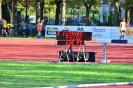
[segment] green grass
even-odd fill
[[[119,65],[109,64],[73,64],[53,63],[32,62],[24,62],[4,61],[0,61],[0,88],[26,88],[37,87],[56,86],[72,85],[81,84],[89,84],[94,83],[119,82],[132,82],[133,80],[133,64],[123,64]]]

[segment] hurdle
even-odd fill
[[[99,61],[99,63],[109,63],[110,61],[111,60],[107,60],[106,55],[107,45],[108,43],[112,43],[125,44],[133,44],[133,39],[124,40],[112,39],[96,39],[96,42],[104,44],[103,45],[103,60]]]

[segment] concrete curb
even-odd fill
[[[85,87],[89,87],[100,86],[114,86],[127,85],[133,85],[133,82],[118,82],[116,83],[105,83],[91,84],[82,84],[69,86],[62,86],[48,87],[34,87],[37,88],[78,88],[83,87],[81,88]]]

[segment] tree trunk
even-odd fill
[[[119,26],[119,6],[118,2],[115,2],[114,5],[114,26]]]
[[[62,0],[62,20],[61,25],[65,25],[65,20],[66,8],[66,0]]]
[[[127,14],[126,12],[127,16],[127,23],[130,24],[130,9],[127,9]]]
[[[2,2],[0,2],[0,21],[2,18]],[[1,36],[2,29],[2,25],[0,23],[0,34]]]
[[[44,1],[40,3],[40,10],[41,18],[39,19],[43,20],[44,18],[43,19],[44,11]]]
[[[17,1],[15,0],[13,0],[13,18],[12,18],[14,26],[14,33],[17,34]]]
[[[10,23],[14,24],[13,23],[13,17],[14,5],[14,0],[13,0],[11,6],[12,10],[11,8],[11,11],[9,11],[10,17]]]
[[[11,4],[11,6],[7,6],[8,12],[9,10],[10,19],[10,23],[13,23],[13,13],[14,1],[12,1]]]
[[[0,19],[2,19],[2,2],[0,2]]]
[[[13,10],[8,8],[9,13],[10,17],[10,23],[13,23]]]
[[[29,1],[25,0],[26,6],[25,10],[26,8],[25,19],[25,23],[28,23],[28,2]]]
[[[90,24],[90,19],[89,15],[91,6],[88,6],[88,5],[84,3],[84,5],[86,9],[86,26],[89,26]]]
[[[7,8],[9,12],[10,19],[10,23],[13,23],[13,12],[14,4],[14,0],[13,1],[7,2],[6,3]]]
[[[40,23],[41,16],[40,9],[41,9],[40,6],[40,2],[37,0],[35,1],[37,1],[36,6],[36,24]]]
[[[59,20],[60,12],[61,0],[55,0],[56,6],[56,16],[55,21],[55,25],[59,25]]]
[[[29,23],[30,10],[30,2],[31,4],[30,0],[26,0],[26,13],[25,22],[28,23]]]

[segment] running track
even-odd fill
[[[59,60],[58,55],[59,55],[58,53],[62,48],[61,46],[57,46],[56,44],[56,40],[36,39],[23,39],[5,38],[1,38],[0,41],[0,60],[12,60],[16,61],[20,60],[21,61],[41,61],[50,62],[57,61]],[[133,49],[133,44],[108,44],[107,47],[107,60],[108,60],[112,61],[109,63],[118,63],[116,64],[123,63],[132,63],[133,65],[133,53],[132,55]],[[86,41],[86,46],[85,51],[90,52],[96,52],[96,62],[94,63],[99,63],[97,62],[103,59],[103,47],[101,43],[97,43],[93,41],[87,42]],[[78,46],[74,46],[73,49],[74,51],[78,51]]]
[[[28,38],[23,39],[7,38],[0,38],[0,60],[5,60],[22,61],[35,61],[52,62],[57,61],[59,60],[58,56],[58,52],[61,50],[61,46],[57,46],[56,44],[56,40],[36,39],[26,39]],[[108,44],[107,47],[107,60],[110,60],[111,62],[107,64],[116,64],[125,63],[129,63],[133,64],[133,44]],[[103,59],[103,47],[101,43],[97,43],[93,41],[88,41],[87,43],[86,41],[86,46],[85,50],[89,52],[97,52],[96,57],[96,62],[94,63],[99,63],[97,62]],[[124,86],[116,86],[114,87],[117,88],[133,88],[133,85],[127,85],[129,86],[122,85]],[[107,87],[94,87],[97,88],[113,88],[114,86],[109,86]],[[74,46],[73,49],[75,51],[79,50],[78,49],[78,46]],[[91,88],[95,88],[93,87],[88,87]]]

